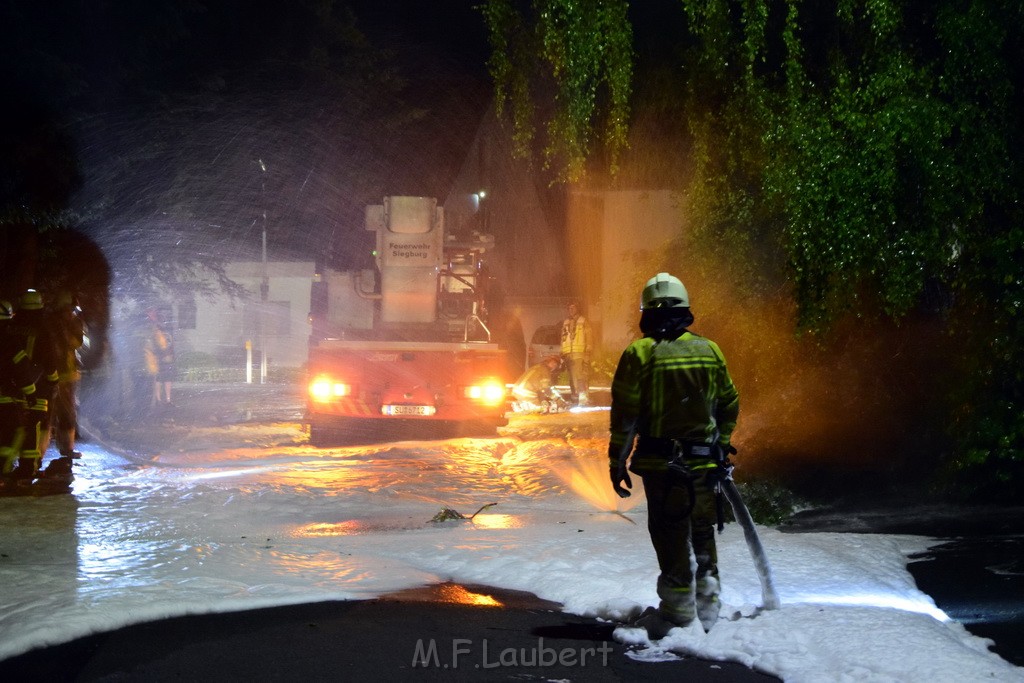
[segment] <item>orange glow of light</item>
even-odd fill
[[[359,531],[361,527],[359,523],[353,520],[348,520],[343,522],[331,523],[321,522],[308,524],[297,529],[294,533],[295,536],[310,537],[324,537],[345,536]]]
[[[503,529],[522,528],[525,524],[520,518],[512,515],[502,514],[477,514],[472,519],[472,524],[476,527],[486,529]]]
[[[490,607],[500,607],[504,605],[492,596],[471,592],[464,587],[456,584],[445,584],[438,587],[437,592],[441,602],[452,604],[457,604]]]
[[[609,477],[607,461],[600,457],[592,459],[578,458],[566,463],[558,462],[552,464],[552,472],[577,495],[598,510],[619,513],[627,511],[644,499],[641,480],[637,475],[630,475],[633,484],[631,497],[623,499],[618,496],[613,489]]]

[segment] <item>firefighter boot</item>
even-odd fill
[[[647,633],[649,640],[653,641],[662,639],[674,628],[686,625],[677,624],[667,618],[656,607],[647,607],[631,624],[631,626],[644,629]]]
[[[657,593],[661,599],[658,610],[660,617],[671,624],[670,628],[676,626],[685,627],[690,625],[696,617],[696,608],[693,594],[689,585],[677,585],[673,582],[665,580],[662,576],[658,578]]]
[[[76,430],[75,426],[57,433],[57,439],[60,455],[63,456],[77,459],[82,457],[82,453],[74,449]]]
[[[39,471],[41,457],[37,456],[26,456],[25,453],[22,453],[17,465],[14,469],[12,474],[13,478],[21,480],[26,480],[30,481],[36,477]]]
[[[14,448],[5,447],[0,449],[0,475],[6,476],[12,473],[15,467],[17,460],[17,452]]]
[[[69,456],[62,456],[52,460],[40,475],[41,478],[57,482],[61,482],[69,484],[73,481],[72,466],[72,458]]]
[[[5,495],[12,491],[17,484],[13,477],[13,473],[17,459],[16,450],[12,448],[0,448],[0,494]]]
[[[721,604],[719,599],[720,585],[716,577],[708,575],[696,580],[696,604],[697,616],[706,632],[718,621]]]
[[[5,480],[4,495],[28,495],[32,493],[34,480],[38,474],[41,459],[37,456],[27,456],[23,451],[18,460],[18,464]]]

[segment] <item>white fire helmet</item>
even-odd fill
[[[641,310],[663,307],[689,307],[689,298],[686,288],[679,279],[667,273],[662,272],[649,279],[642,292],[641,301]]]

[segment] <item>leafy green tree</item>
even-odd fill
[[[940,0],[927,7],[901,0],[838,0],[832,3],[680,0],[687,24],[677,37],[686,84],[680,93],[693,150],[694,172],[682,188],[691,199],[695,236],[725,261],[733,278],[754,283],[782,257],[801,330],[824,333],[844,316],[902,318],[924,306],[945,314],[950,330],[947,369],[951,377],[951,470],[979,474],[986,492],[1014,495],[1024,464],[1024,179],[1016,151],[1023,141],[1021,111],[1024,56],[1019,35],[1008,29],[1024,19],[1022,5],[1012,0]],[[628,112],[629,102],[601,101],[598,115],[575,84],[593,82],[597,61],[563,61],[541,52],[549,68],[541,71],[513,41],[542,36],[544,44],[571,44],[578,55],[599,54],[609,42],[607,29],[580,34],[550,17],[587,12],[592,3],[533,0],[529,12],[507,0],[490,0],[483,11],[492,33],[492,69],[499,101],[506,101],[522,141],[533,135],[524,112],[538,111],[549,115],[547,151],[564,148],[562,180],[578,179],[595,153],[585,132],[556,123],[564,112],[588,112],[574,119],[585,126]],[[527,104],[536,94],[525,85],[538,72],[554,84],[552,101]],[[628,92],[630,71],[618,67],[622,92]],[[614,156],[624,137],[604,137]],[[611,32],[625,40],[630,29],[620,26]]]
[[[508,107],[513,124],[513,139],[520,156],[531,156],[535,132],[533,85],[548,91],[553,84],[554,96],[544,110],[548,115],[543,150],[544,164],[562,181],[578,180],[585,174],[585,162],[599,149],[595,142],[600,141],[611,168],[616,167],[619,154],[626,145],[633,66],[631,26],[627,18],[628,0],[539,0],[527,6],[508,0],[488,0],[482,7],[493,49],[488,65],[496,85],[496,105],[501,116]]]

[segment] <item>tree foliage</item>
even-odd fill
[[[985,468],[1003,483],[1020,474],[1024,460],[1024,242],[1024,174],[1016,151],[1024,140],[1021,116],[1024,51],[1014,27],[1024,19],[1022,4],[1013,0],[940,0],[927,6],[900,0],[837,0],[827,3],[743,0],[680,0],[688,27],[678,39],[687,86],[678,95],[688,112],[685,123],[693,140],[694,174],[685,188],[691,198],[695,234],[752,274],[782,253],[801,329],[822,332],[845,314],[899,318],[923,306],[942,311],[951,323],[950,344],[962,349],[954,407],[956,466]],[[529,71],[514,68],[514,49],[497,54],[504,24],[488,16],[496,51],[492,59],[499,98],[511,99],[513,111],[528,111],[518,98],[530,93],[520,82]],[[554,62],[579,73],[556,72],[556,98],[572,101],[575,83],[590,76],[593,64]],[[563,38],[588,43],[582,54],[603,48],[604,33],[572,34],[563,23],[537,21],[536,32],[563,31]],[[548,125],[564,147],[586,155],[579,129]],[[561,177],[576,178],[584,165],[577,159]],[[489,12],[507,11],[508,2],[488,2]],[[555,4],[535,1],[538,16]]]
[[[496,89],[496,103],[499,115],[504,115],[507,107],[513,126],[513,138],[517,153],[525,158],[531,156],[536,129],[533,84],[541,88],[553,83],[555,92],[549,111],[543,148],[545,167],[554,170],[560,180],[578,180],[584,175],[586,162],[601,145],[611,167],[615,168],[619,155],[626,145],[633,66],[632,51],[633,34],[627,16],[628,0],[535,0],[526,8],[512,0],[489,0],[481,6],[493,48],[488,64]]]

